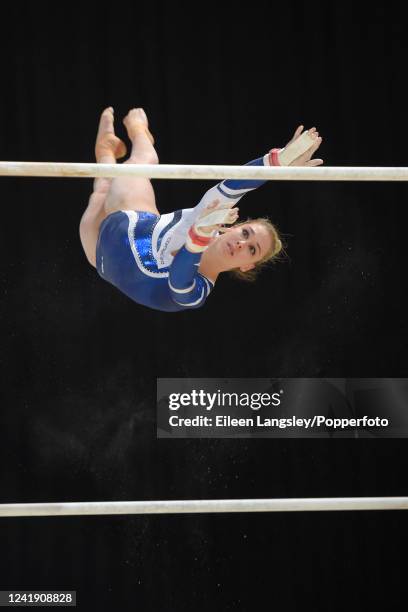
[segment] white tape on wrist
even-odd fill
[[[301,155],[307,151],[315,142],[310,136],[307,130],[293,142],[288,145],[278,153],[279,163],[283,166],[288,166],[296,159]]]
[[[202,227],[206,227],[216,225],[220,225],[228,223],[228,218],[231,212],[231,208],[225,208],[221,209],[216,209],[211,213],[207,215],[203,218],[198,220],[195,226],[198,228]]]

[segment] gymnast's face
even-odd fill
[[[254,222],[249,222],[238,226],[227,228],[214,242],[214,246],[217,250],[217,256],[221,260],[224,270],[239,268],[244,272],[249,270],[255,267],[256,262],[262,259],[272,247],[272,239],[267,229],[261,224]]]

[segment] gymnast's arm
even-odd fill
[[[199,273],[198,269],[203,252],[192,252],[184,245],[176,254],[169,269],[169,288],[173,301],[180,305],[190,308],[199,308],[205,301],[213,287],[214,283]]]
[[[188,218],[188,226],[190,230],[186,243],[176,254],[169,270],[169,286],[172,298],[178,304],[194,308],[200,307],[205,301],[213,286],[212,281],[202,275],[198,271],[202,254],[206,246],[201,247],[203,243],[202,237],[211,233],[211,229],[235,222],[237,215],[237,209],[231,210],[245,194],[264,184],[267,181],[253,180],[227,179],[208,190],[195,208],[191,212]],[[244,165],[268,166],[272,165],[317,166],[324,162],[320,159],[312,159],[313,155],[320,145],[322,140],[314,127],[302,134],[303,126],[299,126],[291,139],[284,149],[273,149],[264,156],[251,161]],[[204,227],[198,228],[198,239],[196,223],[200,224],[200,219],[205,218],[209,219],[211,214],[213,227]],[[220,219],[217,215],[225,216]]]
[[[194,224],[189,228],[186,238],[186,242],[176,254],[169,268],[169,287],[172,299],[178,304],[190,308],[198,308],[204,303],[214,285],[213,281],[201,274],[198,270],[203,253],[209,245],[217,231],[224,224],[232,224],[238,219],[238,210],[227,207],[220,207],[217,201],[210,204],[202,211]]]
[[[272,149],[266,154],[245,164],[249,166],[306,166],[313,167],[323,164],[323,159],[312,159],[314,154],[320,146],[322,139],[317,131],[314,127],[304,132],[301,124],[296,130],[292,138],[283,149]],[[197,206],[192,210],[191,217],[192,224],[195,218],[203,209],[216,200],[222,207],[227,206],[231,207],[235,206],[242,197],[247,193],[263,185],[267,181],[263,180],[233,179],[228,179],[221,182],[207,191]]]
[[[198,269],[203,252],[208,245],[212,231],[223,224],[233,222],[239,213],[237,209],[231,210],[246,193],[264,184],[267,181],[245,180],[225,180],[207,191],[196,207],[191,211],[186,221],[186,225],[189,229],[186,243],[177,252],[169,268],[169,287],[172,299],[175,303],[190,308],[199,308],[205,301],[213,287],[213,282],[199,273]],[[214,225],[210,227],[202,227],[197,230],[197,225],[203,217],[208,217],[210,213],[222,216],[213,220]],[[269,154],[250,162],[245,165],[269,165]],[[231,220],[226,220],[229,215]]]

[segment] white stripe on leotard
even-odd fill
[[[201,302],[204,296],[204,288],[203,286],[201,293],[201,294],[198,300],[194,302],[190,303],[181,303],[174,300],[179,305],[188,307],[191,306],[195,306]]]
[[[194,278],[193,284],[189,287],[185,289],[180,289],[176,288],[171,285],[170,280],[168,282],[170,289],[175,292],[181,294],[187,293],[193,290],[196,284],[196,282]]]

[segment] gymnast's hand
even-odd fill
[[[232,209],[231,204],[219,204],[219,200],[214,200],[211,204],[207,205],[201,212],[196,221],[190,228],[187,236],[185,245],[188,251],[195,253],[203,252],[209,245],[215,236],[217,230],[225,224],[231,224],[235,222],[238,217],[238,208]]]
[[[219,204],[219,200],[215,200],[205,208],[196,221],[196,226],[199,232],[209,235],[218,230],[225,224],[229,225],[234,223],[238,219],[239,209],[235,207],[233,208],[228,204]]]
[[[319,134],[315,127],[313,127],[307,131],[308,135],[313,142],[313,143],[307,151],[302,154],[291,162],[288,166],[304,166],[313,167],[321,165],[324,163],[322,159],[312,159],[314,154],[321,145],[322,139]],[[289,145],[297,140],[301,135],[305,126],[301,125],[296,129],[293,137],[288,143],[285,148],[289,147]]]

